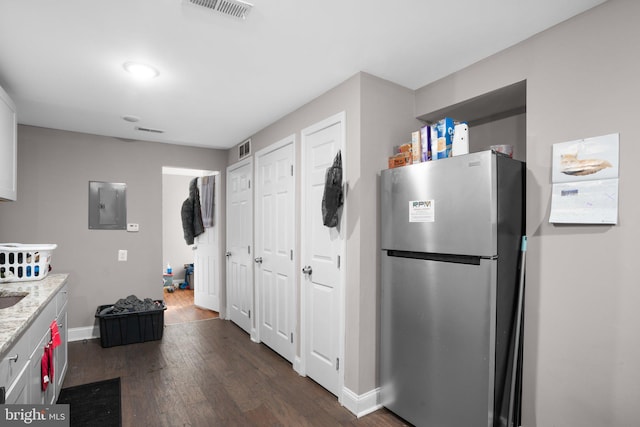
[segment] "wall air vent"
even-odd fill
[[[253,4],[238,0],[185,0],[185,2],[195,5],[205,7],[226,15],[241,19],[245,19],[253,6]]]
[[[152,133],[161,134],[165,132],[164,130],[141,127],[138,127],[138,126],[134,128],[138,131]]]
[[[238,150],[239,157],[238,155],[239,160],[249,156],[251,153],[251,139],[248,139],[242,143],[238,146]]]

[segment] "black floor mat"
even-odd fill
[[[57,404],[69,404],[70,418],[70,427],[83,427],[87,426],[98,427],[121,427],[121,408],[120,385],[120,377],[108,380],[61,389]]]

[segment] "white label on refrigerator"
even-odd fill
[[[409,222],[435,222],[435,215],[434,200],[418,200],[416,201],[409,201]]]

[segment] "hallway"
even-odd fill
[[[187,289],[177,289],[173,292],[168,292],[165,288],[163,295],[167,309],[164,314],[164,325],[170,325],[209,319],[218,318],[219,314],[213,311],[200,308],[194,305],[194,291]]]
[[[98,340],[81,341],[69,343],[69,366],[63,387],[67,387],[121,376],[122,425],[126,427],[138,425],[175,426],[400,426],[407,425],[384,408],[359,419],[338,403],[336,398],[310,379],[298,376],[290,364],[264,345],[253,343],[243,331],[230,321],[212,319],[208,320],[166,326],[162,340],[109,348],[101,348]]]

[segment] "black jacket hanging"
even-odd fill
[[[204,232],[204,227],[202,217],[199,191],[197,185],[197,178],[191,181],[189,187],[189,197],[184,201],[181,210],[184,238],[188,246],[194,243],[194,238]]]
[[[342,166],[341,151],[339,150],[335,158],[332,166],[327,169],[325,176],[325,184],[322,202],[322,216],[324,225],[328,227],[336,227],[339,222],[339,209],[343,204]]]

